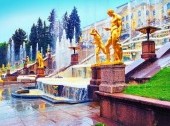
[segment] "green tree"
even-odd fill
[[[39,46],[38,50],[40,50],[43,45],[43,32],[44,28],[43,30],[43,24],[41,19],[39,17],[37,24],[37,31],[38,45]]]
[[[70,40],[70,43],[72,43],[72,40],[75,35],[75,42],[79,42],[80,37],[82,33],[81,34],[80,19],[78,15],[78,13],[76,7],[74,7],[68,19],[67,14],[67,13],[64,14],[63,21],[63,25],[66,32],[66,38]]]
[[[70,18],[72,21],[74,28],[73,32],[76,32],[75,33],[75,42],[79,42],[79,39],[82,33],[81,32],[80,24],[80,20],[77,9],[78,8],[74,7],[70,16]],[[76,31],[74,31],[74,30],[75,30]]]
[[[7,52],[8,44],[5,42],[1,42],[0,45],[0,60],[1,58],[0,63],[1,68],[2,66],[2,64],[7,64]]]
[[[62,19],[63,29],[64,29],[66,34],[66,38],[68,39],[68,20],[69,20],[67,12],[64,13],[66,14],[64,14]]]
[[[52,37],[49,31],[49,27],[47,26],[45,20],[44,22],[43,33],[42,37],[43,36],[42,40],[43,42],[42,49],[43,47],[43,55],[45,55],[47,51],[48,44],[51,46]]]
[[[71,15],[70,15],[68,20],[67,27],[67,36],[70,41],[71,44],[72,42],[72,40],[74,36],[74,21]]]
[[[48,16],[48,20],[50,23],[49,27],[49,31],[50,33],[52,38],[51,45],[53,49],[54,52],[55,48],[57,36],[56,33],[56,13],[54,9],[52,9],[52,10],[49,17]]]
[[[25,40],[26,41],[27,36],[25,31],[19,28],[19,29],[16,30],[12,37],[13,41],[14,41],[15,55],[15,60],[19,60],[20,44],[21,46]]]
[[[36,56],[36,45],[38,41],[38,35],[37,28],[35,24],[33,24],[32,28],[31,26],[31,31],[29,36],[30,44],[31,46],[32,44],[33,53],[32,51],[33,60],[35,60]]]

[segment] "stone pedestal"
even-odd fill
[[[37,68],[36,73],[37,77],[45,77],[45,69],[43,68]]]
[[[8,70],[7,68],[7,76],[10,75],[11,75],[10,72],[9,68]]]
[[[101,83],[101,71],[100,66],[93,66],[91,67],[92,71],[92,79],[90,81],[90,85],[88,85],[88,96],[90,99],[97,100],[98,99],[96,93],[95,95],[95,91],[99,91],[99,86]]]
[[[102,65],[101,68],[101,83],[99,87],[99,91],[107,93],[118,93],[123,91],[126,85],[125,82],[125,65]]]
[[[48,67],[47,65],[48,69],[52,69],[52,58],[48,58],[47,60],[48,64],[47,63]]]
[[[24,75],[28,75],[29,73],[29,69],[26,67],[23,68],[23,73]]]
[[[48,69],[52,69],[52,65],[53,67],[52,63],[52,59],[51,52],[48,52],[47,57],[47,67]]]
[[[76,53],[77,54],[72,54],[71,57],[71,65],[75,65],[78,64],[78,54]]]
[[[147,59],[156,58],[155,49],[155,42],[154,41],[146,40],[148,41],[143,41],[142,44],[142,53],[141,58],[145,59],[146,60]]]

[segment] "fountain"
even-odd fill
[[[33,52],[32,46],[31,44],[30,49],[30,60],[32,61],[33,60],[32,55],[32,50]]]
[[[39,51],[38,42],[36,45],[36,52],[38,52]]]
[[[23,65],[23,47],[24,46],[20,45],[20,51],[19,55],[20,59],[20,68],[22,63]]]
[[[11,54],[10,47],[11,49],[10,43],[8,43],[7,56],[7,62],[10,62],[11,64]]]
[[[40,51],[43,56],[43,48],[41,46],[41,51]]]
[[[68,49],[69,45],[69,44],[68,40],[66,40],[59,42],[60,41],[56,41],[56,52],[55,50],[56,54],[56,71],[60,71],[60,69],[67,67],[70,65],[70,56],[71,58],[70,54],[70,50]]]
[[[12,39],[11,44],[11,65],[13,66],[15,62],[15,50],[14,47],[15,49],[14,45],[14,41]]]
[[[24,41],[23,43],[23,59],[27,58],[26,57],[26,45]]]

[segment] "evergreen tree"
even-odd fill
[[[43,43],[42,47],[43,49],[43,55],[45,55],[47,51],[48,43],[50,46],[51,48],[51,45],[52,37],[49,31],[49,27],[47,25],[46,27],[46,22],[44,21],[43,35]]]
[[[68,20],[69,20],[67,12],[66,11],[62,19],[63,29],[64,29],[66,34],[66,38],[68,39]]]
[[[74,23],[71,17],[71,15],[68,20],[67,27],[68,28],[67,31],[67,37],[70,41],[71,44],[72,42],[72,40],[74,36]]]
[[[15,53],[15,60],[19,60],[20,44],[21,46],[25,40],[26,41],[27,36],[25,31],[19,28],[20,29],[16,30],[12,37],[13,41],[14,41]]]
[[[71,14],[71,18],[72,18],[75,30],[75,41],[78,42],[79,42],[79,39],[82,33],[81,32],[80,23],[80,19],[78,15],[78,13],[76,7],[74,7]]]
[[[34,23],[31,29],[30,36],[29,34],[30,45],[32,45],[33,53],[32,51],[33,60],[35,60],[36,56],[36,45],[38,41],[38,35],[37,28]]]
[[[8,44],[5,42],[1,43],[0,44],[0,60],[1,58],[0,62],[0,66],[2,66],[3,63],[4,65],[7,64],[7,52]],[[5,57],[6,57],[6,58],[5,59]]]
[[[59,41],[60,43],[62,38],[63,32],[63,26],[62,22],[59,21],[58,24],[59,26],[58,27],[59,31],[58,29],[59,34],[58,32],[59,36],[57,37],[59,37]]]
[[[82,33],[81,32],[80,23],[80,19],[78,15],[78,13],[76,7],[74,7],[67,21],[67,31],[66,29],[67,38],[71,39],[70,40],[71,43],[74,36],[75,34],[75,41],[78,42],[79,42],[79,39]]]
[[[44,28],[43,30],[43,24],[41,19],[39,17],[37,24],[37,31],[38,45],[39,46],[38,50],[40,50],[40,49],[43,45],[43,41],[44,43],[43,38],[43,32]]]
[[[54,51],[55,49],[56,41],[57,37],[56,32],[56,13],[54,9],[51,11],[49,18],[48,16],[48,21],[50,22],[49,29],[49,31],[51,35],[52,39],[51,44]]]

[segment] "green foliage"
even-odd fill
[[[73,9],[70,17],[73,21],[73,23],[75,30],[75,41],[78,42],[79,42],[79,39],[82,33],[81,32],[80,23],[80,19],[78,15],[78,13],[76,7],[73,8],[75,9]]]
[[[25,40],[26,41],[27,36],[25,31],[24,30],[19,28],[19,29],[16,30],[12,37],[13,41],[14,41],[15,55],[15,59],[18,60],[19,60],[20,44],[21,46]]]
[[[49,23],[50,21],[49,30],[51,37],[51,44],[49,45],[51,45],[53,50],[55,50],[56,46],[55,48],[56,44],[56,37],[57,39],[56,30],[56,13],[54,9],[52,9],[52,10],[49,17],[48,18]]]
[[[170,88],[170,67],[168,67],[163,69],[153,77],[147,82],[144,84],[139,85],[135,85],[127,86],[129,87],[125,89],[124,93],[129,94],[130,94],[146,97],[153,98],[157,99],[170,101],[170,92],[169,94]]]
[[[74,36],[74,26],[73,21],[71,17],[71,14],[70,17],[68,20],[67,26],[68,30],[67,28],[67,34],[68,38],[70,41],[71,44],[72,42],[72,40]]]
[[[35,60],[36,56],[36,44],[38,41],[38,37],[37,28],[35,24],[33,24],[32,28],[31,26],[31,31],[29,36],[30,44],[31,46],[32,44],[32,47],[33,51],[32,49],[33,53],[32,51],[33,56],[33,60]]]
[[[45,22],[44,20],[44,24],[43,31],[42,40],[43,42],[41,46],[43,49],[43,55],[45,55],[47,51],[48,44],[51,45],[52,45],[51,42],[53,42],[53,39],[49,31],[49,27],[45,25],[47,24]],[[54,44],[55,44],[55,43],[54,42]]]
[[[80,19],[78,15],[78,11],[77,11],[76,7],[74,7],[69,17],[67,16],[67,12],[64,14],[63,19],[63,27],[66,32],[66,38],[70,40],[71,43],[74,36],[75,34],[75,41],[78,42],[79,42],[79,39],[82,33],[81,32],[80,23]]]
[[[95,126],[106,126],[106,125],[102,123],[99,123],[95,124]]]
[[[0,63],[0,67],[2,67],[2,64],[7,64],[7,58],[4,57],[7,57],[7,52],[8,44],[6,42],[2,42],[1,44],[0,42],[0,60],[1,58]]]
[[[37,25],[33,24],[32,29],[31,27],[31,32],[29,37],[30,41],[30,44],[28,45],[32,45],[33,53],[32,51],[33,56],[33,60],[35,60],[36,56],[36,48],[37,42],[39,47],[38,51],[39,49],[40,51],[42,46],[43,50],[43,55],[47,54],[46,53],[47,47],[49,43],[51,45],[52,40],[53,42],[52,37],[50,31],[48,25],[47,27],[45,20],[42,24],[42,20],[39,18],[37,22]]]

